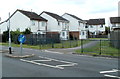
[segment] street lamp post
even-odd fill
[[[10,28],[10,12],[9,15],[9,54],[12,54],[11,49],[11,39]]]

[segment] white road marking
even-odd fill
[[[107,73],[118,72],[120,70],[114,69],[112,70],[106,71],[102,71],[99,73]]]
[[[40,65],[41,65],[54,68],[63,69],[65,69],[63,67],[59,67],[46,64],[39,63],[32,61],[21,59],[20,60],[22,61],[35,64]]]
[[[50,60],[31,60],[34,61],[52,61]]]
[[[120,77],[116,76],[110,75],[105,74],[104,76],[109,77],[116,78],[120,79]]]
[[[39,56],[40,58],[44,58],[46,60],[31,60],[19,59],[22,61],[34,64],[41,65],[54,68],[64,69],[64,66],[73,66],[78,64],[76,63],[75,63],[64,61],[54,59],[46,57]],[[55,61],[65,63],[67,64],[59,65],[55,65],[55,66],[42,63],[38,63],[37,61]]]
[[[68,66],[74,66],[76,64],[66,64],[62,65],[56,65],[57,67]]]
[[[38,56],[41,58],[43,58],[51,60],[60,62],[64,63],[73,64],[77,65],[77,63],[70,62],[66,61],[58,60],[46,57]]]
[[[54,53],[58,54],[62,54],[64,53],[56,52],[52,51],[44,50],[45,52]]]
[[[107,71],[103,71],[99,72],[106,75],[103,76],[109,77],[116,78],[120,79],[120,77],[119,76],[109,75],[105,73],[112,73],[120,71],[120,70],[114,69]]]

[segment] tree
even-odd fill
[[[7,42],[9,37],[9,30],[5,31],[4,31],[2,35],[2,42]]]
[[[23,34],[31,34],[31,29],[30,28],[26,28],[24,32],[23,30]]]
[[[110,32],[110,27],[105,27],[105,32],[107,36]]]

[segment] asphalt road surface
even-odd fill
[[[39,50],[33,49],[24,48],[23,51],[23,53],[26,53],[35,54],[35,57],[29,58],[10,58],[5,56],[6,53],[2,53],[2,77],[102,77],[100,78],[104,77],[113,78],[120,78],[118,72],[119,74],[118,63],[118,59],[116,58],[109,58],[99,57],[85,56],[79,55],[67,54],[57,53],[47,52]],[[15,47],[17,48],[12,48],[13,51],[14,49],[14,53],[20,53],[20,48],[19,48]],[[9,48],[4,46],[3,45],[2,50],[6,50]]]

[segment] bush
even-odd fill
[[[7,42],[9,38],[9,30],[5,31],[4,31],[2,35],[2,42]]]
[[[11,34],[11,42],[16,43],[14,44],[19,44],[18,37],[20,34],[25,34],[25,35],[33,33],[31,31],[31,29],[27,28],[24,30],[26,31],[20,32],[18,28],[16,31],[12,31],[10,32]],[[2,37],[2,42],[6,42],[9,41],[9,30],[5,31],[4,30]]]
[[[18,30],[15,31],[11,31],[10,34],[11,32],[11,42],[17,43],[18,44],[17,38],[19,34],[20,36],[21,32]],[[2,37],[2,42],[6,42],[9,41],[9,30],[5,31],[4,30]]]
[[[14,31],[11,31],[11,41],[15,43],[15,44],[19,44],[18,40],[18,36],[22,33],[18,30]]]

